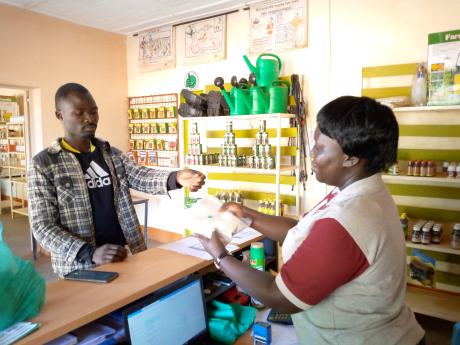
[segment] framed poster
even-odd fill
[[[259,53],[307,47],[307,29],[308,13],[307,0],[270,0],[250,6],[250,36],[249,53]]]
[[[184,30],[184,65],[190,65],[221,60],[226,58],[226,16],[222,15],[208,19],[186,24]]]
[[[139,33],[138,37],[139,47],[139,54],[138,58],[140,71],[145,72],[173,68],[175,67],[175,53],[174,30],[173,26],[164,26]]]

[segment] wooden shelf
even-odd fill
[[[10,166],[7,168],[21,170],[26,170],[26,167],[22,166]]]
[[[12,136],[13,137],[9,137],[6,139],[11,140],[24,140],[24,137],[20,137]]]
[[[391,175],[383,174],[382,177],[385,183],[413,185],[421,185],[430,186],[447,187],[460,188],[460,178],[436,177],[421,177],[417,176],[397,175]]]
[[[453,105],[449,106],[430,106],[410,107],[399,107],[391,109],[395,112],[422,111],[445,111],[456,110],[460,110],[460,105]]]
[[[16,208],[12,210],[12,212],[27,216],[28,216],[28,207],[22,207],[20,208]]]
[[[455,249],[451,248],[449,242],[445,242],[445,241],[438,244],[433,244],[433,243],[425,245],[426,244],[413,243],[409,241],[406,241],[406,247],[437,252],[447,253],[456,255],[460,255],[460,249]]]
[[[213,164],[209,165],[186,165],[188,168],[200,170],[199,169],[205,170],[206,169],[218,170],[224,172],[233,173],[245,173],[266,174],[276,174],[276,168],[270,169],[261,169],[242,167],[226,167]],[[296,166],[283,166],[283,164],[280,168],[280,172],[288,172],[296,169]]]
[[[460,295],[454,293],[444,292],[427,288],[419,287],[408,285],[406,292],[406,302],[414,312],[421,314],[430,316],[454,322],[460,321]]]
[[[27,184],[27,182],[26,178],[13,178],[12,177],[11,182],[21,184]]]
[[[207,121],[230,120],[252,120],[272,118],[295,118],[295,114],[281,113],[276,113],[272,114],[266,114],[246,115],[242,115],[220,116],[216,116],[194,117],[184,117],[180,116],[181,120],[196,121]]]

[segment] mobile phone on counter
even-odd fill
[[[116,272],[99,271],[85,270],[78,269],[71,272],[65,275],[64,274],[64,279],[69,280],[83,281],[90,282],[103,283],[107,283],[113,280],[118,277],[118,273]]]

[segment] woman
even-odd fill
[[[404,239],[395,203],[383,182],[380,173],[396,161],[399,130],[394,114],[390,109],[369,98],[345,96],[330,102],[319,111],[317,118],[317,128],[314,135],[315,143],[311,153],[312,167],[318,181],[336,187],[329,195],[298,222],[285,218],[265,215],[233,203],[226,204],[222,207],[241,217],[252,218],[252,227],[271,239],[281,242],[284,265],[276,278],[266,272],[260,272],[242,263],[227,253],[222,243],[215,234],[210,240],[200,237],[206,249],[215,259],[223,271],[243,289],[266,305],[278,311],[291,313],[298,337],[302,344],[367,344],[394,344],[415,345],[423,342],[424,332],[417,322],[411,310],[405,305],[406,267],[406,255]]]

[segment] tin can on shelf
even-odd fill
[[[260,132],[265,132],[266,130],[266,120],[260,120],[259,124],[259,128]]]
[[[451,240],[450,244],[451,248],[456,249],[460,249],[460,223],[456,223],[453,227]]]
[[[422,230],[421,243],[426,245],[431,243],[432,237],[432,228],[434,224],[434,222],[430,221],[423,226]]]
[[[262,136],[261,140],[262,138],[261,142],[262,140],[261,144],[265,145],[269,143],[268,138],[268,133],[266,132],[262,132]]]
[[[254,159],[254,168],[256,169],[260,169],[262,168],[261,164],[262,165],[261,157],[255,156]]]
[[[273,169],[274,167],[274,161],[272,157],[270,156],[268,157],[267,158],[267,169]]]
[[[432,177],[436,175],[436,163],[433,161],[428,161],[427,166],[427,174],[425,174],[429,177]]]
[[[269,157],[271,154],[271,145],[269,144],[267,144],[263,146],[263,153],[262,155],[266,157]]]
[[[422,229],[426,222],[425,220],[421,220],[414,224],[412,230],[411,242],[416,243],[421,243],[422,233]]]
[[[257,131],[256,136],[255,144],[258,145],[262,144],[262,132],[258,132]]]
[[[264,246],[262,242],[253,242],[250,247],[250,263],[251,267],[256,269],[260,271],[264,271],[265,269],[265,261]]]
[[[254,168],[254,156],[249,156],[247,159],[247,166],[250,168]]]
[[[442,225],[439,223],[435,223],[432,229],[432,235],[431,242],[437,244],[441,242],[442,232],[443,232]]]

